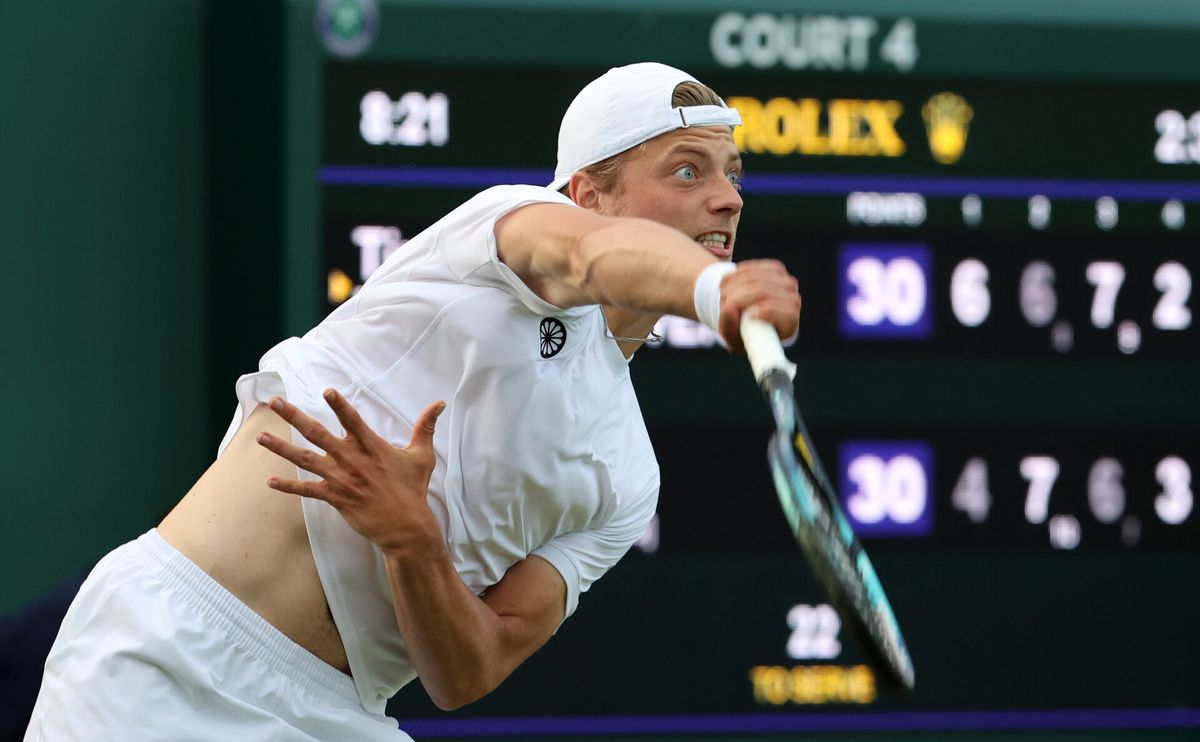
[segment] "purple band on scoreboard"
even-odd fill
[[[929,337],[933,328],[932,313],[933,285],[932,254],[928,245],[912,243],[847,243],[840,248],[838,261],[840,293],[839,327],[842,337],[857,339],[920,339]]]
[[[852,440],[843,442],[839,449],[840,500],[843,509],[858,535],[910,538],[929,536],[933,530],[934,491],[933,448],[926,440]]]

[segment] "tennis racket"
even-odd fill
[[[793,381],[795,366],[786,359],[778,336],[770,323],[744,316],[739,329],[755,376],[771,409],[776,429],[768,445],[768,460],[781,505],[798,544],[833,605],[886,688],[902,693],[913,690],[915,681],[914,668],[898,624],[878,578],[865,551],[841,509],[833,487],[820,462],[794,400]]]

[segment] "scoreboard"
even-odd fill
[[[763,3],[440,3],[296,1],[289,5],[285,49],[285,313],[292,332],[302,332],[347,298],[406,241],[479,190],[501,183],[547,184],[553,177],[558,121],[577,90],[610,66],[651,59],[680,66],[717,90],[745,121],[735,134],[747,170],[737,258],[778,258],[798,277],[804,302],[800,333],[786,352],[798,364],[797,397],[848,516],[868,545],[914,655],[918,690],[904,699],[884,694],[809,573],[778,510],[764,458],[770,423],[744,359],[727,354],[711,331],[689,320],[666,316],[630,366],[663,473],[658,515],[632,553],[588,593],[555,638],[490,697],[447,717],[413,683],[389,708],[411,734],[738,733],[805,731],[1200,728],[1200,597],[1200,520],[1194,497],[1200,466],[1200,330],[1192,278],[1200,275],[1200,65],[1192,43],[1200,18],[1168,2],[1140,5],[1137,17],[1089,16],[1070,2],[1019,3],[990,15],[941,3],[822,5]]]

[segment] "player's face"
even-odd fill
[[[732,259],[736,231],[743,203],[739,193],[742,174],[741,159],[729,128],[722,126],[677,129],[648,141],[645,146],[634,151],[623,165],[618,185],[608,197],[607,214],[648,218],[683,231],[715,255],[725,260]]]

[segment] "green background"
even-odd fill
[[[82,573],[111,548],[153,526],[186,491],[210,462],[235,406],[233,384],[280,335],[282,7],[211,0],[122,0],[111,3],[0,3],[0,92],[0,246],[5,278],[0,326],[0,388],[5,396],[0,485],[7,498],[0,524],[0,615],[25,605],[59,582]]]
[[[0,89],[3,93],[0,133],[0,238],[4,269],[0,387],[5,397],[0,479],[6,502],[0,520],[0,611],[8,611],[38,596],[56,582],[85,569],[115,545],[150,527],[201,471],[213,446],[208,425],[208,309],[206,197],[205,1],[1,4]]]

